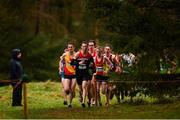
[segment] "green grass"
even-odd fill
[[[63,102],[62,92],[60,83],[56,82],[51,82],[47,81],[49,82],[42,82],[34,83],[36,82],[28,83],[27,87],[28,97],[28,118],[80,118],[118,118],[129,119],[134,118],[141,119],[139,118],[150,119],[154,119],[152,118],[161,119],[176,118],[176,119],[180,118],[180,101],[172,102],[174,103],[162,104],[152,104],[152,103],[141,105],[130,104],[126,103],[116,104],[116,99],[114,98],[111,102],[110,108],[106,108],[105,106],[99,107],[83,108],[82,109],[80,103],[78,101],[78,94],[76,94],[76,97],[73,102],[73,108],[68,108],[62,104]],[[3,87],[0,87],[0,119],[6,118],[10,119],[13,118],[20,119],[18,118],[23,118],[23,107],[11,107],[11,94],[12,90],[11,86],[7,86]],[[103,101],[105,104],[104,98],[103,96]]]

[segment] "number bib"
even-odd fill
[[[78,68],[81,70],[85,70],[87,68],[85,64],[80,64]]]
[[[103,67],[96,67],[96,71],[99,72],[103,72]]]

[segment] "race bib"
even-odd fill
[[[83,70],[87,68],[85,64],[80,64],[78,68],[81,70]]]
[[[99,72],[103,72],[103,67],[96,67],[96,71]]]

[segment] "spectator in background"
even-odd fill
[[[10,79],[12,82],[13,89],[12,102],[12,106],[22,106],[21,102],[22,100],[22,80],[23,72],[23,68],[20,61],[21,59],[21,53],[20,49],[13,49],[12,52],[12,57],[10,61]]]

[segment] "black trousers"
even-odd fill
[[[12,86],[13,86],[13,94],[12,94],[12,106],[18,106],[21,105],[21,102],[22,102],[22,83],[19,84],[18,83],[12,83]],[[17,85],[18,84],[18,85]]]

